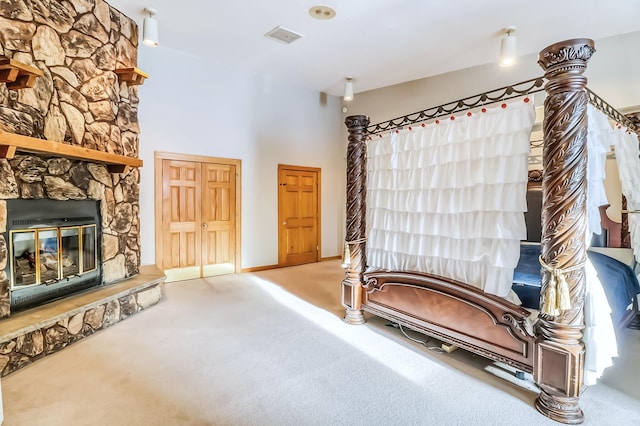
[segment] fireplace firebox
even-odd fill
[[[101,284],[100,221],[99,206],[97,201],[81,200],[72,200],[62,201],[46,199],[33,200],[20,199],[7,201],[7,230],[9,246],[9,260],[5,271],[10,278],[11,292],[11,312],[35,306]]]

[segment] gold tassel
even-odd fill
[[[556,306],[556,283],[555,276],[552,274],[548,284],[548,286],[545,294],[543,310],[542,310],[545,315],[551,316],[555,316],[558,314]]]
[[[558,293],[557,297],[558,301],[557,306],[561,311],[572,309],[570,297],[569,286],[563,274],[559,274],[558,287]]]
[[[351,258],[350,254],[349,243],[345,241],[344,248],[344,250],[342,260],[342,264],[341,266],[345,269],[349,268],[351,263]]]
[[[566,281],[565,274],[579,270],[585,266],[586,262],[580,263],[564,269],[556,268],[548,265],[540,255],[539,261],[544,270],[551,274],[544,299],[543,313],[552,316],[558,315],[563,311],[568,310],[572,308],[570,291],[568,282]]]

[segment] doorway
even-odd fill
[[[241,164],[240,160],[169,153],[155,152],[155,175],[156,181],[155,204],[156,230],[156,265],[166,273],[167,282],[235,273],[240,271],[240,181]]]
[[[321,169],[317,168],[286,165],[278,165],[278,217],[279,223],[278,230],[278,266],[282,267],[317,262],[320,256],[320,212],[321,208],[320,195]]]

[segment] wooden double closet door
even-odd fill
[[[156,184],[161,183],[161,192],[156,190],[156,262],[167,276],[167,281],[174,281],[234,273],[240,271],[239,222],[240,213],[239,200],[239,160],[234,160],[166,153],[156,153]]]

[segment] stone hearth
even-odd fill
[[[162,286],[165,277],[161,271],[154,266],[143,266],[137,276],[112,285],[96,288],[22,312],[17,313],[0,322],[0,376],[4,376],[37,360],[54,353],[94,333],[117,323],[157,303],[162,298]]]

